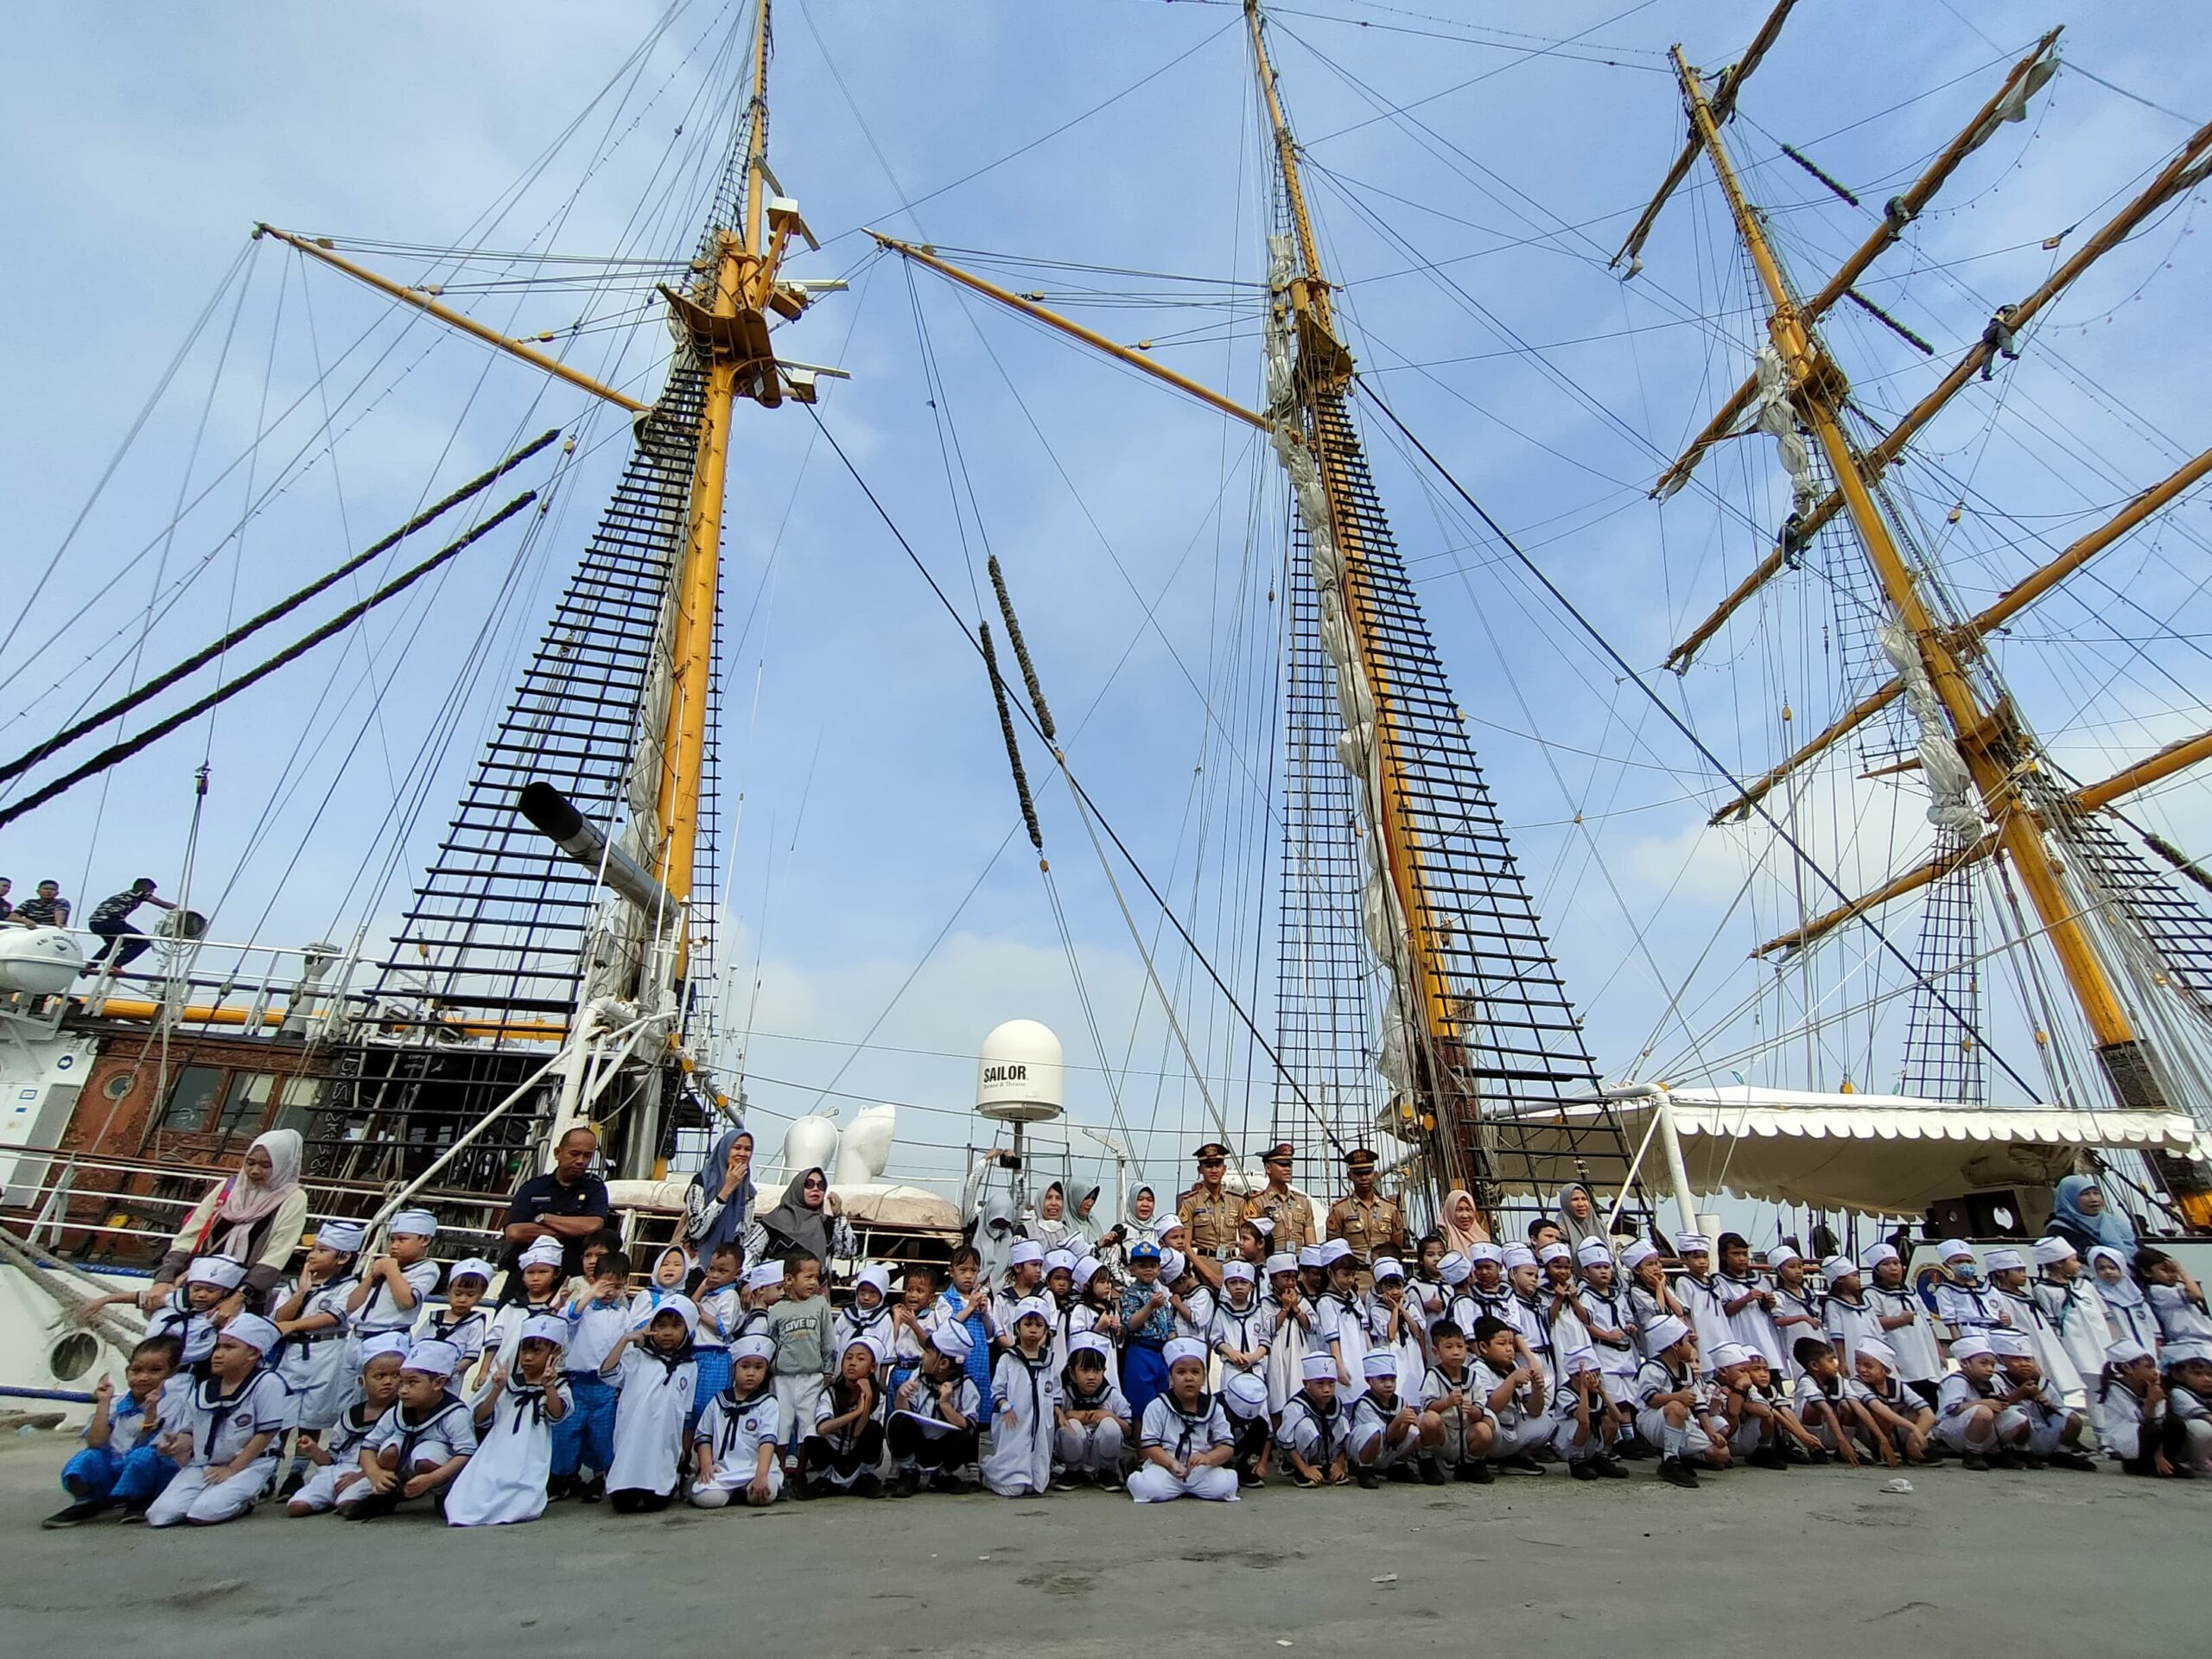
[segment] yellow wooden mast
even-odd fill
[[[2117,1092],[2128,1106],[2159,1103],[2160,1087],[2143,1059],[2129,1016],[2051,856],[2035,812],[2020,789],[2020,776],[2037,766],[2036,750],[2008,705],[1984,706],[1944,628],[1935,620],[1868,487],[1866,464],[1839,419],[1848,382],[1804,322],[1778,258],[1729,158],[1711,102],[1698,75],[1678,47],[1671,53],[1695,134],[1710,160],[1734,223],[1771,306],[1768,331],[1786,376],[1792,407],[1818,442],[1867,560],[1927,673],[1955,745],[1993,827],[1993,849],[2007,858],[2027,893]]]

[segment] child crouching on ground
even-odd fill
[[[1452,1319],[1440,1319],[1430,1325],[1429,1347],[1433,1357],[1423,1378],[1421,1402],[1422,1440],[1421,1478],[1432,1485],[1451,1478],[1487,1484],[1493,1477],[1486,1459],[1496,1431],[1468,1362],[1467,1333]]]
[[[840,1351],[837,1372],[820,1394],[815,1419],[800,1446],[804,1484],[793,1495],[806,1497],[848,1494],[871,1497],[880,1496],[887,1409],[880,1376],[888,1354],[874,1334],[849,1337]]]
[[[1885,1339],[1870,1337],[1861,1341],[1854,1361],[1856,1379],[1866,1394],[1862,1404],[1882,1435],[1874,1450],[1882,1452],[1885,1464],[1894,1466],[1900,1457],[1907,1464],[1923,1465],[1930,1461],[1929,1435],[1936,1421],[1934,1410],[1899,1376],[1899,1355]]]
[[[183,1345],[176,1337],[146,1337],[133,1348],[125,1370],[125,1390],[118,1401],[111,1376],[103,1375],[94,1391],[94,1412],[84,1432],[85,1445],[65,1465],[60,1480],[73,1501],[41,1523],[48,1529],[71,1527],[117,1506],[128,1516],[140,1516],[177,1472],[177,1465],[159,1447],[163,1431],[181,1426],[191,1389],[190,1379],[179,1376]]]
[[[896,1498],[912,1496],[926,1482],[933,1491],[961,1492],[971,1490],[962,1472],[976,1459],[982,1396],[967,1367],[975,1339],[966,1325],[947,1319],[931,1330],[918,1370],[894,1392],[886,1436],[895,1473],[890,1494]]]
[[[2212,1343],[2190,1337],[2170,1343],[2163,1352],[2167,1456],[2177,1470],[2196,1477],[2212,1475]]]
[[[1206,1389],[1209,1350],[1204,1342],[1179,1337],[1166,1343],[1160,1355],[1167,1366],[1167,1388],[1147,1407],[1141,1434],[1141,1463],[1128,1482],[1131,1497],[1140,1503],[1171,1501],[1181,1497],[1230,1502],[1238,1500],[1237,1478],[1229,1465],[1233,1456],[1232,1438],[1226,1418]]]
[[[161,1447],[172,1460],[184,1465],[146,1510],[146,1521],[154,1527],[220,1525],[248,1511],[269,1488],[276,1472],[278,1443],[290,1423],[290,1394],[265,1357],[280,1339],[273,1325],[257,1315],[239,1313],[224,1326],[209,1357],[207,1375],[193,1388],[174,1430],[165,1422]]]
[[[769,1376],[775,1345],[764,1335],[747,1335],[729,1344],[730,1379],[727,1388],[709,1398],[699,1417],[690,1503],[699,1509],[721,1509],[740,1502],[753,1508],[767,1507],[781,1495],[784,1478],[779,1454],[779,1408]]]
[[[413,1345],[400,1366],[397,1402],[385,1414],[363,1443],[358,1459],[371,1491],[339,1508],[347,1518],[365,1521],[392,1514],[401,1503],[426,1497],[442,1508],[446,1492],[477,1448],[477,1435],[472,1410],[452,1388],[461,1356],[451,1344],[429,1340]]]
[[[1421,1436],[1419,1412],[1410,1402],[1400,1399],[1397,1389],[1398,1355],[1390,1345],[1370,1349],[1363,1359],[1363,1391],[1352,1405],[1348,1433],[1351,1459],[1358,1486],[1373,1491],[1385,1476],[1395,1480],[1412,1480]]]
[[[2012,1401],[2011,1410],[2018,1414],[2028,1430],[2017,1452],[2027,1468],[2039,1469],[2050,1465],[2077,1471],[2093,1471],[2095,1464],[2079,1449],[2088,1425],[2086,1412],[2069,1408],[2042,1367],[2033,1337],[2025,1331],[2013,1329],[1992,1332],[1988,1339],[1998,1359],[2001,1378]]]
[[[1704,1418],[1698,1363],[1698,1342],[1688,1321],[1666,1314],[1644,1329],[1643,1342],[1649,1357],[1638,1370],[1636,1385],[1637,1433],[1662,1452],[1658,1475],[1668,1483],[1689,1489],[1698,1487],[1697,1463],[1721,1469],[1731,1460],[1725,1446],[1716,1443]]]
[[[1121,1465],[1128,1433],[1129,1406],[1109,1376],[1107,1364],[1109,1345],[1102,1335],[1087,1330],[1073,1335],[1063,1377],[1064,1391],[1055,1441],[1057,1465],[1054,1489],[1065,1491],[1092,1483],[1112,1491],[1122,1485]]]
[[[1277,1427],[1277,1442],[1296,1485],[1307,1488],[1341,1484],[1348,1478],[1347,1414],[1337,1392],[1338,1363],[1335,1355],[1325,1348],[1315,1348],[1300,1361],[1301,1387],[1284,1406]]]
[[[496,1363],[473,1412],[480,1440],[476,1452],[453,1483],[444,1505],[445,1519],[452,1525],[477,1526],[531,1522],[539,1517],[547,1504],[553,1427],[574,1408],[561,1372],[562,1349],[569,1331],[566,1320],[542,1313],[526,1320],[520,1330],[512,1371]]]
[[[342,1410],[326,1433],[323,1449],[328,1459],[311,1473],[289,1501],[287,1513],[295,1519],[346,1508],[370,1493],[360,1462],[361,1447],[398,1398],[402,1364],[410,1345],[404,1334],[389,1331],[375,1334],[362,1343],[354,1402]]]
[[[2100,1379],[2092,1393],[2099,1406],[2101,1438],[2107,1454],[2119,1461],[2124,1472],[2135,1476],[2171,1478],[2177,1471],[2165,1450],[2166,1402],[2156,1358],[2148,1348],[2131,1338],[2121,1338],[2108,1345]]]

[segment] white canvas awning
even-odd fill
[[[2083,1150],[2134,1150],[2192,1158],[2212,1167],[2212,1137],[2183,1113],[2085,1111],[2044,1106],[1978,1109],[1902,1096],[1698,1085],[1665,1090],[1692,1185],[1697,1192],[1885,1216],[1918,1216],[1932,1201],[1971,1189],[2019,1184],[2049,1185],[2071,1171]],[[1520,1178],[1523,1147],[1535,1161],[1534,1185],[1547,1191],[1575,1179],[1570,1144],[1601,1109],[1591,1106],[1492,1122],[1514,1154],[1501,1160]],[[1629,1097],[1611,1104],[1632,1146],[1644,1140],[1657,1107],[1651,1098]],[[1645,1154],[1641,1176],[1647,1190],[1666,1190],[1667,1171],[1656,1143]]]

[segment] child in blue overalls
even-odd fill
[[[620,1402],[620,1380],[601,1375],[601,1365],[632,1326],[632,1314],[626,1290],[631,1264],[622,1251],[608,1250],[599,1258],[591,1297],[570,1306],[566,1315],[569,1332],[563,1363],[574,1408],[552,1426],[552,1459],[548,1496],[560,1497],[575,1491],[587,1502],[597,1502],[604,1495],[606,1473],[613,1464],[615,1420]],[[580,1471],[588,1465],[594,1473],[588,1484],[581,1481]]]
[[[84,1433],[86,1444],[67,1464],[60,1478],[73,1502],[41,1522],[48,1529],[71,1527],[117,1506],[127,1513],[141,1513],[176,1473],[177,1465],[158,1448],[165,1410],[174,1429],[181,1421],[181,1394],[190,1387],[181,1372],[183,1342],[174,1335],[156,1335],[140,1341],[132,1351],[125,1372],[125,1393],[118,1400],[111,1376],[103,1376],[94,1392],[94,1413]]]

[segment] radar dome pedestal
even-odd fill
[[[1064,1055],[1061,1043],[1052,1031],[1038,1021],[1020,1018],[999,1025],[984,1039],[979,1059],[976,1110],[980,1116],[1018,1125],[1050,1121],[1062,1115],[1064,1098]]]

